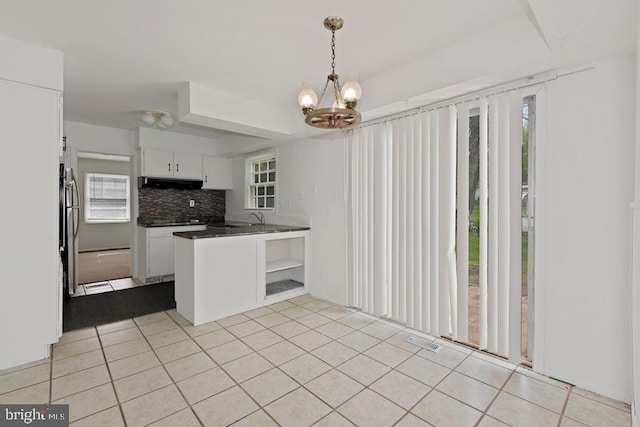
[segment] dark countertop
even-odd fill
[[[175,236],[188,239],[198,239],[224,237],[244,235],[299,231],[310,230],[310,227],[279,225],[266,224],[266,225],[255,224],[250,226],[219,227],[213,226],[208,226],[206,230],[182,232],[177,232],[173,233]]]
[[[208,224],[205,222],[179,221],[175,222],[158,222],[144,223],[138,222],[137,225],[144,228],[166,227],[185,226],[204,225]]]

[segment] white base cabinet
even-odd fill
[[[177,311],[194,325],[198,325],[257,308],[289,298],[307,293],[309,282],[308,260],[309,256],[309,231],[297,231],[196,239],[175,238],[175,291]],[[267,287],[271,280],[295,280],[303,286],[273,294],[267,296]]]
[[[139,257],[138,258],[138,275],[137,279],[144,283],[153,283],[162,281],[170,278],[166,276],[173,276],[175,271],[174,264],[175,257],[174,232],[205,230],[207,225],[190,226],[158,227],[151,228],[139,227],[138,238]]]

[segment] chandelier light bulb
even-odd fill
[[[357,80],[357,73],[350,73],[348,79],[343,86],[341,92],[342,97],[347,107],[353,109],[362,96],[362,89],[360,85]]]
[[[169,114],[164,114],[161,118],[161,123],[167,127],[171,127],[174,125],[174,121],[173,117]]]
[[[317,106],[318,102],[318,97],[315,91],[311,86],[311,83],[305,82],[303,85],[303,87],[298,96],[298,102],[300,106],[303,110],[313,110]]]
[[[147,111],[143,114],[142,121],[146,124],[151,126],[155,124],[156,120],[155,116],[151,112]]]

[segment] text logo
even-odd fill
[[[69,426],[69,405],[0,405],[0,427],[8,426],[35,426],[39,427],[50,426]]]

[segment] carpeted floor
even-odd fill
[[[63,318],[63,331],[67,332],[72,330],[114,322],[161,311],[169,310],[176,307],[173,281],[143,286],[74,298],[68,298],[64,301]]]
[[[123,278],[131,276],[130,261],[130,249],[117,249],[112,250],[81,252],[78,257],[78,284],[83,284]]]

